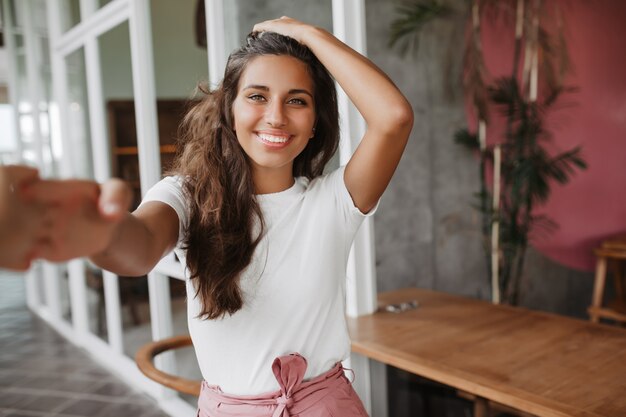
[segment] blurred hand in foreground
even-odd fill
[[[93,255],[105,250],[112,239],[119,223],[127,215],[132,197],[131,189],[120,179],[112,179],[102,184],[84,180],[43,180],[39,178],[36,170],[20,166],[0,167],[0,267],[18,270],[26,270],[33,260],[39,258],[56,262],[65,261],[73,258]]]

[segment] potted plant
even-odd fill
[[[519,304],[525,256],[531,235],[552,230],[558,225],[548,217],[535,215],[535,209],[549,198],[552,182],[567,183],[576,170],[586,168],[579,146],[552,156],[548,150],[551,134],[546,125],[546,116],[555,109],[563,95],[575,90],[564,85],[563,80],[570,67],[560,11],[556,3],[537,0],[472,0],[470,4],[464,62],[463,84],[468,102],[469,126],[455,133],[454,141],[479,155],[480,190],[476,193],[477,201],[476,207],[482,215],[482,237],[493,303]],[[398,7],[398,18],[392,23],[390,45],[402,44],[404,51],[412,44],[417,45],[418,36],[426,23],[456,12],[440,0],[414,0]],[[514,24],[515,30],[511,40],[512,62],[510,75],[492,79],[486,70],[481,38],[481,27],[487,16],[491,22],[501,19]],[[504,126],[500,134],[487,140],[487,127],[499,118]],[[547,21],[557,21],[556,28],[548,28]]]

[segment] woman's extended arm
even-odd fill
[[[292,37],[310,48],[348,95],[366,121],[367,130],[360,144],[346,167],[344,179],[355,204],[361,211],[366,212],[372,209],[386,188],[399,162],[407,142],[413,123],[413,111],[407,100],[388,77],[370,61],[337,39],[325,30],[285,17],[256,24],[254,31],[271,31]]]
[[[127,213],[118,225],[108,246],[102,251],[91,256],[90,259],[98,266],[121,275],[134,276],[144,275],[152,269],[161,258],[173,249],[178,237],[179,223],[177,214],[171,207],[164,203],[158,202],[149,202],[132,213]]]
[[[178,217],[175,211],[165,203],[153,202],[147,203],[131,214],[127,210],[132,197],[129,187],[122,180],[112,179],[101,185],[91,181],[72,180],[56,181],[40,181],[32,185],[27,191],[29,199],[45,207],[46,226],[34,250],[35,257],[53,261],[63,261],[78,257],[88,256],[98,266],[121,275],[138,276],[147,273],[168,252],[174,247],[178,237]]]

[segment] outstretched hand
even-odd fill
[[[43,226],[43,207],[37,204],[26,204],[21,197],[22,190],[40,179],[37,170],[21,166],[0,167],[0,267],[21,270],[28,268],[34,247]]]
[[[39,258],[58,262],[84,256],[90,256],[104,251],[112,240],[118,224],[127,215],[132,196],[130,189],[122,180],[112,179],[101,185],[92,181],[80,180],[40,180],[35,170],[23,167],[5,167],[0,172],[0,176],[4,176],[4,184],[0,185],[5,209],[0,211],[0,267],[22,270],[28,268],[32,260]]]

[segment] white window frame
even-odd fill
[[[373,313],[377,310],[377,283],[376,274],[373,217],[367,217],[357,233],[349,258],[347,274],[346,303],[348,317],[356,317]],[[353,352],[346,366],[354,370],[356,376],[353,385],[369,414],[373,417],[387,417],[387,388],[386,365]],[[367,56],[366,37],[365,0],[332,0],[333,32],[336,37],[363,55]],[[338,100],[341,126],[340,165],[346,165],[365,133],[366,128],[365,121],[342,89],[338,86]]]

